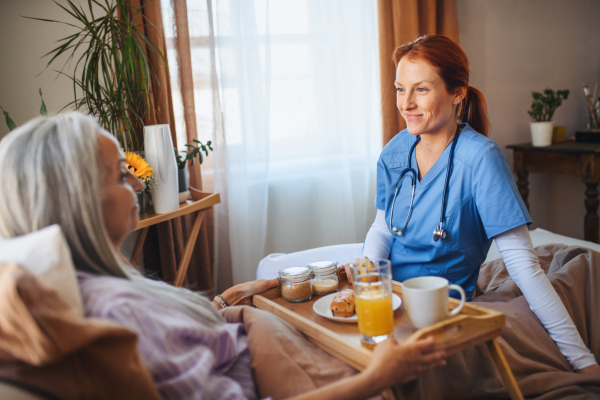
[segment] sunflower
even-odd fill
[[[147,179],[151,177],[153,168],[151,168],[144,158],[139,155],[132,152],[125,153],[126,158],[125,163],[127,168],[135,175],[139,178],[143,179]]]

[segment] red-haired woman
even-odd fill
[[[470,299],[477,282],[481,266],[494,239],[510,275],[524,294],[531,308],[574,369],[600,378],[600,366],[582,340],[566,309],[541,267],[532,245],[527,227],[532,221],[516,187],[507,162],[500,148],[489,137],[490,129],[485,98],[481,92],[469,85],[468,58],[460,46],[444,36],[433,35],[422,37],[395,50],[393,58],[397,65],[395,83],[398,108],[408,127],[396,135],[383,149],[377,165],[376,217],[364,243],[330,246],[288,254],[271,254],[260,262],[257,272],[259,278],[275,278],[279,269],[325,259],[346,262],[358,257],[391,259],[394,280],[400,281],[419,276],[439,276],[461,286]]]
[[[467,56],[456,43],[440,34],[422,37],[395,50],[393,58],[397,66],[396,78],[397,106],[408,127],[394,137],[383,149],[377,167],[376,219],[366,238],[362,255],[371,258],[389,258],[392,264],[394,280],[400,281],[419,276],[440,276],[463,287],[469,299],[474,290],[482,264],[494,239],[510,274],[521,289],[533,310],[574,369],[600,376],[600,369],[593,355],[585,346],[567,311],[541,268],[531,242],[527,227],[532,221],[516,187],[507,162],[499,146],[489,138],[490,129],[485,98],[481,92],[469,85],[469,69]]]

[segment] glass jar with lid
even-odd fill
[[[311,279],[314,277],[314,273],[307,267],[291,267],[279,271],[279,291],[284,299],[289,302],[303,302],[311,299],[313,290],[312,289]]]
[[[309,264],[308,267],[314,274],[314,278],[312,280],[312,285],[313,293],[317,295],[326,295],[337,291],[339,283],[337,262],[326,260],[316,261]]]

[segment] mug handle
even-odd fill
[[[452,285],[449,285],[449,290],[457,290],[461,295],[461,301],[459,305],[448,314],[449,316],[453,316],[459,313],[462,309],[465,303],[466,299],[466,295],[462,287],[458,285],[454,284],[450,284]]]

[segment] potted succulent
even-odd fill
[[[187,172],[185,168],[187,161],[190,161],[193,166],[195,157],[198,157],[200,164],[202,164],[203,160],[202,150],[208,157],[208,150],[213,151],[212,142],[208,140],[206,144],[204,144],[200,141],[196,139],[192,140],[197,144],[185,144],[189,151],[181,151],[181,154],[174,148],[178,168],[179,192],[183,193],[188,191],[188,185]],[[181,155],[185,153],[185,156]]]
[[[533,120],[530,124],[532,139],[532,144],[539,147],[548,146],[552,143],[552,136],[554,125],[553,116],[556,110],[562,103],[562,101],[567,99],[569,94],[569,90],[559,90],[555,92],[551,89],[545,89],[543,93],[536,92],[532,92],[533,99],[531,109],[528,113]]]

